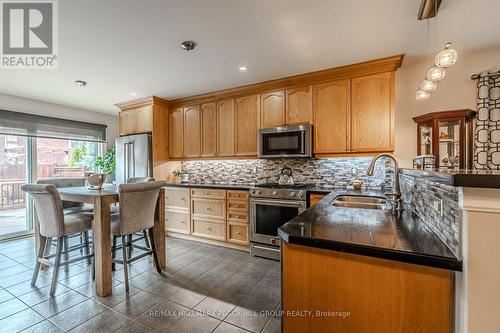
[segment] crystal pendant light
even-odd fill
[[[453,43],[449,42],[445,45],[445,49],[438,53],[435,58],[435,65],[438,67],[448,67],[456,63],[458,56],[458,55],[457,51],[452,48],[452,44]]]
[[[425,92],[431,92],[435,90],[437,86],[437,83],[433,81],[429,80],[424,80],[420,85],[420,89]]]
[[[429,98],[430,97],[430,93],[426,91],[419,89],[416,93],[416,100],[425,100]]]
[[[427,72],[426,76],[428,80],[435,81],[439,81],[445,78],[446,73],[446,69],[443,67],[431,67]]]

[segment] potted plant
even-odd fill
[[[179,177],[181,178],[181,182],[187,182],[189,179],[190,170],[189,170],[186,168],[180,168],[182,169],[175,170],[174,169],[173,174],[175,177]]]
[[[97,157],[94,163],[95,167],[102,173],[103,173],[107,174],[106,181],[106,182],[110,182],[113,180],[114,174],[116,167],[116,152],[114,147],[106,152],[104,156],[101,156]]]

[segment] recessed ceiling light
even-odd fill
[[[87,84],[87,82],[83,80],[77,80],[75,81],[75,85],[76,85],[80,87],[86,86]]]
[[[244,72],[248,71],[248,66],[242,65],[240,67],[239,65],[239,70],[240,72]]]
[[[196,45],[196,43],[192,41],[183,41],[181,44],[181,46],[184,50],[189,51],[194,49]]]
[[[138,93],[136,92],[130,92],[130,95],[133,97],[137,97],[138,95]]]

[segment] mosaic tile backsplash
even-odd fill
[[[385,170],[390,170],[385,162],[379,161],[374,175],[370,177],[366,176],[366,171],[371,160],[370,156],[358,158],[301,159],[266,159],[244,160],[218,160],[186,161],[181,164],[191,172],[189,181],[199,183],[229,183],[252,184],[277,182],[282,168],[286,165],[292,169],[294,181],[298,183],[314,183],[320,186],[326,186],[340,188],[347,188],[351,186],[354,179],[358,178],[362,181],[364,188],[380,188],[382,184],[389,188],[392,183],[391,173]]]
[[[404,174],[400,174],[400,183],[403,201],[407,209],[411,210],[448,246],[453,253],[459,257],[461,256],[460,247],[460,221],[459,194],[460,188],[436,183],[423,179]],[[434,208],[434,201],[442,201],[444,214],[441,217],[441,211]]]

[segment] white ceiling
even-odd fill
[[[408,54],[405,61],[440,50],[446,41],[453,41],[457,49],[461,52],[500,45],[500,0],[444,0],[438,17],[437,42],[428,43],[427,21],[416,20],[420,0],[163,0],[59,0],[59,68],[55,71],[32,70],[28,71],[9,70],[0,71],[0,92],[32,98],[109,113],[117,113],[114,103],[134,98],[129,93],[136,92],[141,96],[154,95],[169,99],[222,89],[402,53]],[[178,46],[182,40],[195,40],[199,45],[194,51],[186,52]],[[82,88],[74,85],[76,79],[86,80],[88,85]],[[249,71],[243,74],[238,71],[238,65],[249,65]],[[431,25],[431,36],[434,41],[434,29]]]

